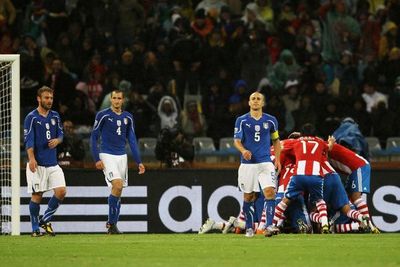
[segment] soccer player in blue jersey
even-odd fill
[[[138,165],[139,174],[145,173],[145,168],[141,161],[135,136],[133,115],[128,112],[121,109],[124,101],[124,95],[122,91],[118,90],[114,90],[111,94],[111,107],[100,111],[96,115],[93,130],[91,136],[91,146],[96,168],[104,172],[106,183],[111,189],[111,193],[108,198],[109,212],[108,220],[106,226],[108,230],[108,234],[119,234],[121,233],[117,227],[121,205],[121,199],[122,189],[128,185],[128,165],[127,156],[125,148],[126,142],[128,140],[134,159]],[[98,143],[99,137],[101,137],[100,150],[99,152]]]
[[[56,146],[62,142],[63,138],[63,133],[61,120],[59,114],[51,109],[53,102],[53,91],[50,87],[43,86],[37,92],[38,107],[27,115],[24,122],[24,141],[28,156],[28,160],[26,171],[27,185],[28,193],[32,194],[31,200],[29,206],[32,229],[32,237],[39,237],[43,235],[40,231],[39,227],[43,228],[47,234],[53,236],[55,235],[50,222],[54,214],[66,195],[66,185],[63,171],[58,164]],[[39,219],[40,205],[43,193],[52,189],[54,194],[48,203],[48,207],[43,216]]]
[[[256,199],[256,193],[262,189],[265,197],[264,206],[266,213],[266,226],[271,225],[273,218],[275,206],[276,171],[280,171],[281,167],[280,162],[280,152],[281,150],[278,131],[278,123],[275,117],[265,113],[263,113],[262,109],[265,103],[263,94],[255,92],[250,95],[249,102],[250,112],[241,116],[236,119],[234,133],[234,141],[235,147],[241,152],[241,163],[238,172],[238,185],[240,189],[244,194],[243,210],[245,214],[246,222],[246,236],[251,238],[254,234],[253,224],[255,216],[254,202]],[[271,139],[274,149],[276,158],[275,167],[271,160],[270,153]]]

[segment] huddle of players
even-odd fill
[[[281,140],[281,147],[280,160],[282,169],[279,175],[275,210],[272,225],[265,225],[265,211],[263,207],[263,196],[261,192],[259,196],[260,201],[255,201],[255,219],[254,229],[257,234],[263,234],[268,237],[283,231],[306,233],[318,232],[325,233],[368,232],[379,233],[379,230],[371,223],[368,207],[361,195],[370,191],[370,166],[367,160],[342,145],[336,144],[334,138],[330,137],[327,142],[315,136],[314,126],[308,124],[304,126],[301,133],[292,133],[287,140]],[[239,234],[246,228],[245,217],[242,211],[238,217],[232,217],[226,222],[218,222],[208,219],[200,229],[199,233],[205,233],[211,230],[220,230],[224,233],[234,231]],[[344,187],[338,173],[348,176]],[[274,154],[273,147],[271,147],[271,159],[274,160]]]
[[[369,231],[379,234],[379,230],[371,223],[368,207],[361,195],[370,191],[370,166],[368,161],[345,147],[335,143],[333,137],[326,142],[315,136],[313,125],[305,125],[301,134],[297,133],[291,135],[289,139],[283,140],[280,158],[282,169],[280,174],[277,199],[283,195],[282,200],[276,205],[273,224],[266,227],[264,234],[270,236],[278,233],[287,216],[291,218],[293,226],[300,232],[311,231],[309,219],[316,224],[318,230],[324,233],[334,232],[339,233],[359,231]],[[309,216],[304,216],[304,203],[309,203]],[[348,176],[344,187],[338,173]],[[292,209],[288,209],[288,205],[293,205]],[[309,201],[304,201],[305,197]]]

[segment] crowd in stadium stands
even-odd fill
[[[44,84],[55,90],[55,108],[63,118],[75,124],[78,132],[89,132],[96,111],[109,105],[108,95],[113,88],[124,90],[127,100],[125,109],[133,113],[136,124],[137,137],[156,137],[163,127],[180,127],[188,137],[208,136],[214,138],[216,145],[221,137],[232,136],[234,121],[237,115],[248,112],[248,95],[256,89],[266,95],[266,112],[276,117],[283,137],[306,122],[314,123],[323,137],[329,135],[338,127],[342,118],[351,116],[356,120],[364,136],[377,136],[383,144],[388,136],[400,136],[400,0],[316,0],[302,1],[258,0],[252,1],[224,0],[157,0],[0,0],[0,54],[21,54],[21,91],[23,112],[37,105],[34,96],[38,87]]]

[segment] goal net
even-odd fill
[[[0,233],[5,234],[20,235],[20,141],[20,95],[19,91],[20,67],[19,55],[0,55],[0,208]]]

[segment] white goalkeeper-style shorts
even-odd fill
[[[127,187],[128,185],[128,163],[127,156],[126,154],[122,155],[114,155],[106,153],[100,153],[99,156],[103,163],[104,167],[103,172],[105,176],[105,180],[109,188],[110,187],[112,186],[111,181],[117,179],[122,179],[123,181],[123,187]]]
[[[27,184],[27,192],[32,193],[45,192],[57,188],[66,186],[65,179],[63,171],[59,165],[48,167],[41,166],[37,166],[36,172],[32,172],[29,167],[29,164],[27,164],[26,172]]]
[[[241,191],[245,193],[260,192],[260,188],[263,189],[270,187],[276,188],[277,184],[276,173],[275,168],[272,162],[262,162],[264,163],[246,164],[241,163],[238,172],[238,186]]]

